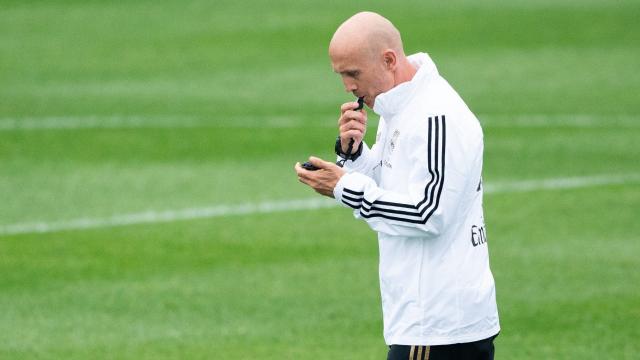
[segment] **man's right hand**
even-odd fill
[[[357,102],[349,102],[341,105],[341,115],[338,122],[341,144],[342,153],[347,153],[349,146],[350,139],[354,139],[354,143],[352,148],[352,152],[355,152],[359,147],[366,133],[367,117],[366,111],[364,109],[356,111],[358,104]]]

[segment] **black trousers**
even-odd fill
[[[489,338],[469,343],[462,343],[446,345],[428,346],[412,345],[390,345],[387,360],[494,360],[494,348],[493,341],[497,335]]]

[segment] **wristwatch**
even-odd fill
[[[351,154],[354,140],[352,139],[350,140],[349,147],[346,153],[342,152],[342,149],[340,136],[338,136],[336,140],[334,149],[335,153],[343,159],[343,163],[347,160],[355,161],[362,153],[363,145],[362,141],[355,153],[352,153]]]

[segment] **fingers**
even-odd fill
[[[353,102],[348,102],[341,105],[341,115],[339,119],[339,125],[343,125],[342,124],[352,120],[358,121],[366,125],[367,119],[367,112],[363,109],[356,111],[355,109],[359,106],[358,102]]]
[[[353,144],[355,149],[357,149],[365,136],[367,124],[367,115],[364,109],[360,111],[353,111],[359,104],[356,102],[350,102],[342,105],[341,108],[342,114],[338,121],[339,131],[340,134],[342,151],[344,152],[348,151],[348,145],[352,138],[354,142]]]
[[[299,162],[297,162],[294,167],[295,172],[296,170],[297,176],[299,181],[305,184],[310,185],[310,181],[309,174],[312,173],[312,172],[303,168]]]
[[[328,169],[336,166],[335,164],[331,162],[325,161],[319,158],[311,156],[310,158],[309,156],[309,160],[312,164],[320,169]]]
[[[364,137],[366,132],[366,125],[356,121],[351,121],[344,124],[339,127],[339,131],[341,142],[342,151],[346,153],[348,150],[348,145],[353,138],[354,149],[358,148]]]
[[[349,122],[344,124],[339,127],[340,136],[345,135],[344,138],[353,137],[359,133],[361,137],[365,133],[366,129],[366,125],[363,124],[358,122],[352,121]]]
[[[354,102],[350,102],[344,103],[341,107],[341,113],[344,113],[349,110],[353,110],[357,108],[359,105],[357,101],[352,101]]]
[[[341,145],[342,153],[347,154],[349,151],[349,144],[353,141],[351,148],[351,153],[355,152],[358,149],[363,138],[363,134],[360,132],[354,131],[349,132],[341,133],[340,137],[341,139]]]
[[[301,166],[299,162],[294,167],[297,173],[298,181],[312,188],[318,192],[319,187],[319,183],[317,177],[320,170],[314,171],[310,171],[305,169]]]
[[[366,126],[367,122],[367,116],[366,111],[356,111],[350,110],[345,112],[343,112],[338,121],[338,125],[340,126],[346,123],[353,121],[358,122]]]
[[[309,158],[309,162],[320,169],[315,171],[310,171],[302,167],[300,163],[298,162],[294,165],[294,169],[296,172],[300,180],[309,180],[317,177],[317,174],[322,170],[330,170],[332,171],[339,167],[332,162],[329,162],[317,157],[311,156]]]
[[[308,170],[302,167],[299,161],[294,165],[294,169],[298,175],[299,178],[309,179],[309,178],[313,177],[313,174],[322,169],[328,169],[336,166],[334,163],[328,162],[316,157],[311,156],[308,161],[320,170],[313,171]]]
[[[295,164],[294,168],[298,176],[298,180],[307,185],[319,193],[329,197],[333,197],[333,191],[339,179],[344,175],[345,171],[336,165],[316,157],[310,157],[309,160],[313,165],[320,168],[318,171],[309,171],[303,168],[299,162]]]

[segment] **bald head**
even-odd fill
[[[355,52],[364,55],[375,56],[388,49],[394,51],[399,55],[404,55],[404,51],[400,34],[396,28],[389,20],[378,14],[373,12],[360,12],[348,19],[336,30],[330,43],[329,50],[330,54],[343,54],[349,52]]]
[[[364,97],[364,102],[372,108],[376,97],[403,82],[410,81],[416,71],[405,55],[400,34],[393,24],[381,15],[371,12],[359,12],[339,26],[332,38],[329,47],[329,54],[334,71],[341,76],[346,91],[353,93],[356,97]]]

